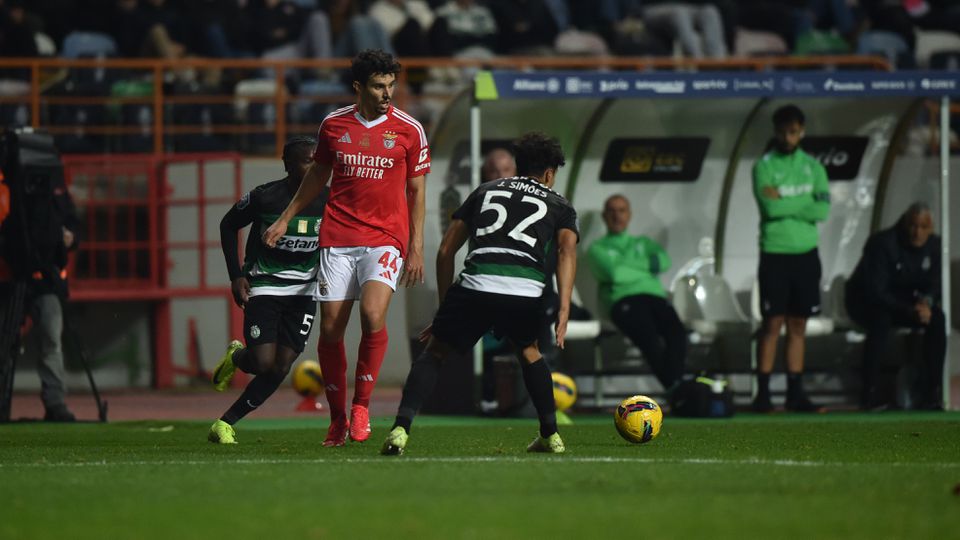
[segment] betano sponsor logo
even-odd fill
[[[285,251],[298,252],[309,252],[317,250],[319,246],[318,238],[309,238],[290,236],[282,236],[276,243],[276,249],[280,249]]]

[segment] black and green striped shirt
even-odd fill
[[[548,273],[546,266],[547,254],[554,247],[554,240],[559,230],[565,228],[579,234],[576,212],[565,198],[533,179],[525,177],[513,177],[488,182],[478,187],[454,213],[452,218],[464,221],[470,230],[469,251],[457,283],[466,288],[493,293],[530,297],[542,296]]]
[[[243,268],[230,262],[238,259],[235,252],[231,255],[224,249],[231,280],[244,275],[251,283],[251,296],[262,295],[286,296],[299,295],[313,295],[315,291],[318,260],[318,233],[328,195],[326,191],[289,222],[286,234],[278,240],[275,247],[271,248],[262,243],[262,233],[280,216],[295,194],[285,179],[267,183],[257,187],[245,195],[232,207],[224,218],[221,227],[236,231],[252,223],[247,239]]]

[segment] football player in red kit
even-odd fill
[[[409,287],[423,282],[423,226],[425,210],[425,175],[430,171],[430,153],[424,129],[413,117],[391,105],[400,65],[391,54],[378,50],[364,50],[353,59],[351,69],[357,104],[332,111],[321,123],[314,160],[289,206],[263,234],[265,244],[272,246],[285,235],[290,219],[319,195],[329,180],[330,193],[319,235],[320,257],[317,293],[321,316],[318,351],[332,420],[323,446],[343,446],[348,433],[353,441],[365,441],[370,435],[368,406],[387,347],[386,312],[398,283]],[[354,302],[359,299],[362,335],[358,351],[354,397],[348,422],[346,407],[346,358],[343,338]]]

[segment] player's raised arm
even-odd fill
[[[313,162],[305,174],[295,195],[284,211],[272,225],[264,232],[262,237],[264,244],[270,247],[275,247],[276,243],[286,232],[289,221],[321,194],[329,179],[332,171],[332,165]]]
[[[556,274],[559,299],[559,307],[555,329],[557,345],[561,350],[564,346],[565,336],[570,313],[570,307],[577,262],[576,247],[578,239],[577,233],[573,230],[564,228],[559,230],[557,234],[557,242],[558,254]]]
[[[455,254],[463,245],[469,237],[469,228],[463,220],[453,219],[442,240],[438,250],[436,266],[439,301],[442,303],[453,281]]]
[[[407,196],[409,211],[410,236],[408,256],[404,264],[403,275],[400,282],[403,286],[409,287],[424,283],[423,228],[425,216],[425,195],[426,189],[425,176],[421,175],[408,180],[407,189]]]

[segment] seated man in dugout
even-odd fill
[[[867,331],[863,352],[861,405],[864,409],[881,410],[890,407],[893,395],[881,395],[880,374],[885,354],[890,348],[890,338],[896,328],[923,329],[922,355],[916,388],[919,409],[943,410],[941,386],[946,347],[945,319],[941,301],[941,238],[933,233],[933,219],[929,207],[920,201],[909,207],[894,226],[873,234],[866,243],[862,256],[846,288],[846,307],[852,319]]]
[[[673,307],[666,301],[666,293],[657,275],[669,269],[670,258],[663,248],[650,238],[629,234],[627,230],[631,216],[630,203],[624,195],[616,194],[606,200],[602,216],[607,227],[607,234],[590,245],[587,255],[588,264],[598,283],[598,292],[601,309],[608,313],[614,325],[639,348],[654,374],[668,392],[683,376],[687,344],[686,330]]]

